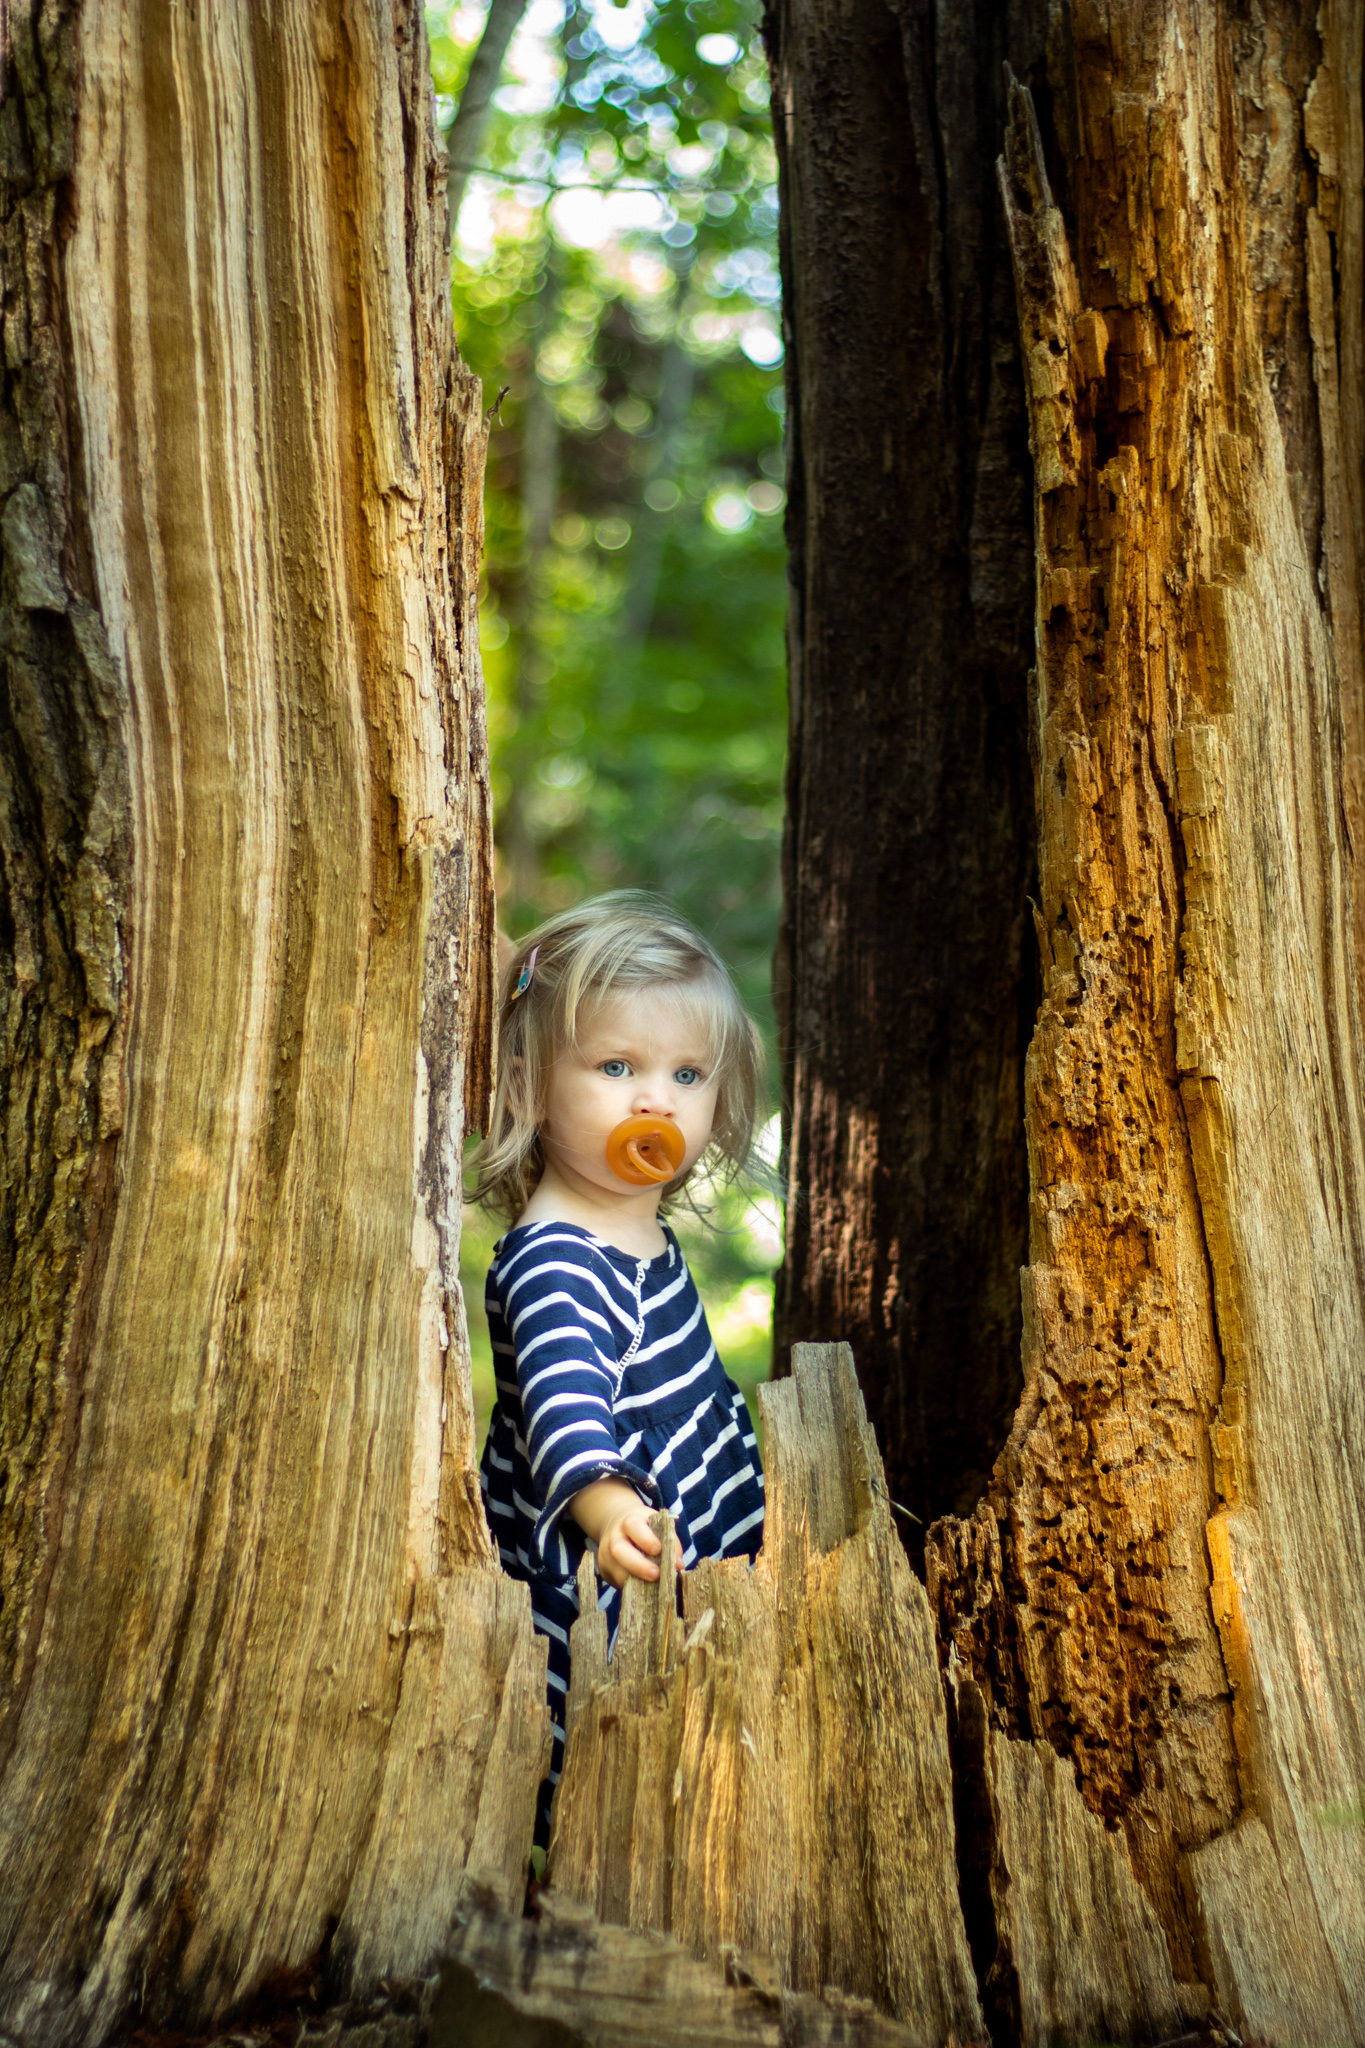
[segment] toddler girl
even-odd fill
[[[673,1515],[684,1569],[702,1557],[755,1556],[762,1539],[763,1483],[753,1428],[742,1396],[721,1367],[681,1246],[662,1216],[700,1161],[737,1173],[749,1163],[762,1058],[756,1034],[716,953],[685,921],[650,899],[624,890],[590,901],[545,923],[517,950],[503,986],[497,1088],[489,1135],[475,1154],[476,1198],[514,1224],[497,1244],[485,1292],[498,1390],[480,1474],[486,1507],[505,1571],[530,1583],[534,1628],[548,1639],[553,1761],[537,1814],[537,1843],[548,1843],[549,1799],[561,1767],[577,1568],[592,1543],[613,1643],[625,1578],[657,1579],[660,1544],[648,1525],[650,1508]],[[666,1182],[626,1180],[608,1158],[608,1138],[628,1116],[661,1121]]]

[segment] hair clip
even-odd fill
[[[523,966],[515,988],[510,1001],[514,1001],[525,993],[530,986],[533,978],[539,947],[537,946],[532,949]]]

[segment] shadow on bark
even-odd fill
[[[1033,619],[1031,475],[1011,270],[993,171],[1004,123],[1004,56],[1022,69],[1041,36],[1028,8],[928,10],[860,0],[851,20],[783,3],[766,15],[783,186],[783,267],[788,351],[791,737],[784,918],[776,976],[792,1197],[777,1308],[776,1369],[795,1340],[851,1342],[908,1549],[922,1567],[923,1527],[942,1513],[971,1513],[1007,1435],[1021,1386],[1019,1270],[1027,1255],[1027,1166],[1023,1130],[1023,1064],[1039,991],[1029,900],[1036,857],[1027,707]]]

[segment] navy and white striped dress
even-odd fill
[[[543,1789],[536,1839],[548,1840],[549,1797],[561,1767],[569,1670],[569,1630],[578,1613],[576,1575],[587,1540],[567,1509],[574,1494],[607,1475],[630,1483],[648,1504],[674,1516],[683,1569],[704,1557],[755,1556],[762,1541],[763,1480],[753,1428],[743,1397],[723,1371],[692,1276],[674,1234],[665,1223],[666,1249],[652,1259],[635,1258],[570,1223],[540,1222],[513,1228],[496,1245],[485,1296],[498,1389],[480,1473],[485,1505],[505,1571],[530,1583],[534,1625],[549,1641],[549,1700],[555,1739],[551,1775]],[[614,1644],[621,1594],[598,1580]]]

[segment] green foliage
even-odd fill
[[[510,180],[472,179],[452,268],[456,324],[464,357],[484,377],[490,401],[506,387],[490,450],[485,638],[504,920],[513,933],[581,894],[625,883],[662,889],[716,938],[765,1024],[776,907],[784,740],[781,379],[777,316],[775,168],[767,112],[766,70],[750,7],[735,0],[569,9],[536,0],[514,46],[482,155]],[[452,108],[479,30],[477,13],[432,11],[435,84]],[[553,415],[548,458],[527,417],[539,402]],[[536,491],[549,485],[549,533],[532,532]]]
[[[470,177],[451,263],[460,350],[499,407],[489,450],[487,588],[482,615],[503,924],[515,934],[579,896],[622,884],[660,890],[709,932],[734,969],[748,1004],[771,1039],[768,975],[776,924],[785,737],[782,392],[776,257],[776,172],[767,107],[767,74],[751,0],[533,1],[510,53],[480,155],[493,174]],[[734,1193],[717,1198],[714,1230],[680,1222],[726,1365],[748,1390],[767,1371],[770,1277],[780,1251],[775,1224]],[[477,7],[429,10],[437,102],[452,115],[483,23]],[[493,1398],[480,1294],[494,1234],[471,1214],[465,1261],[481,1425]]]

